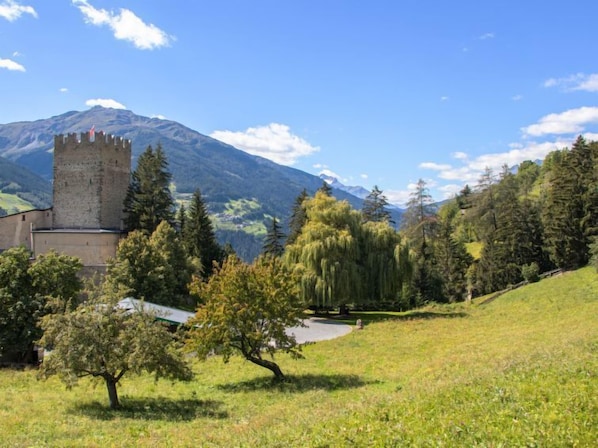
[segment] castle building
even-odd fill
[[[72,134],[55,136],[54,145],[53,190],[53,207],[46,210],[34,210],[15,214],[0,218],[0,249],[21,245],[28,247],[36,257],[51,250],[80,258],[85,268],[104,269],[108,258],[115,256],[118,243],[123,234],[123,204],[130,181],[131,163],[131,141],[99,132],[94,135],[90,133]]]

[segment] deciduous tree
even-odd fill
[[[295,337],[285,332],[287,327],[301,325],[301,314],[303,307],[297,296],[296,281],[278,258],[270,257],[260,258],[253,265],[248,265],[233,255],[228,257],[206,283],[196,278],[191,286],[191,291],[199,297],[201,303],[194,318],[190,322],[190,330],[186,346],[204,358],[215,351],[223,356],[225,363],[236,352],[252,363],[270,370],[278,380],[284,379],[284,375],[277,363],[265,358],[264,354],[272,356],[278,351],[289,353],[296,358],[302,356]]]
[[[42,337],[39,322],[42,316],[51,311],[62,312],[76,301],[81,285],[77,275],[81,267],[80,261],[76,258],[51,252],[40,257],[31,264],[29,251],[23,247],[14,247],[0,254],[0,360],[12,362],[32,362],[34,341]]]
[[[163,377],[173,379],[189,380],[193,375],[178,348],[175,337],[151,312],[139,311],[132,313],[117,306],[116,298],[99,294],[92,294],[89,300],[70,312],[46,315],[42,320],[43,336],[39,343],[43,346],[52,348],[51,354],[45,357],[39,374],[46,378],[56,374],[69,387],[75,385],[80,378],[87,377],[105,382],[111,409],[120,408],[117,385],[124,375],[129,372],[139,374],[143,372],[153,373],[156,379]]]

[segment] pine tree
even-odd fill
[[[130,231],[140,230],[147,235],[151,234],[163,220],[172,224],[174,216],[174,201],[170,189],[171,174],[169,173],[167,159],[159,143],[155,151],[150,146],[140,155],[137,166],[132,175],[131,183],[128,189],[124,204],[125,220],[126,229]]]
[[[565,151],[562,156],[552,161],[552,169],[550,175],[550,181],[542,216],[545,232],[545,245],[552,261],[559,267],[573,269],[585,265],[589,259],[589,247],[591,240],[587,230],[591,229],[592,215],[593,201],[587,202],[588,194],[591,190],[593,171],[590,167],[592,156],[588,146],[584,139],[580,137],[575,143],[570,151]]]
[[[362,210],[363,222],[380,222],[395,223],[391,218],[391,215],[387,208],[389,204],[387,198],[377,186],[374,186],[372,190],[364,200]]]
[[[213,262],[220,263],[224,256],[223,251],[216,239],[214,229],[199,188],[194,193],[191,201],[189,205],[188,215],[185,221],[185,226],[183,232],[183,238],[189,255],[200,260],[203,272],[204,279],[209,277],[213,271]]]
[[[407,208],[402,218],[401,226],[408,238],[414,243],[413,246],[425,247],[434,232],[434,227],[436,219],[436,210],[431,196],[424,180],[420,178],[415,189],[410,195],[410,198],[407,204]]]
[[[264,242],[262,253],[265,255],[271,256],[278,257],[282,255],[284,251],[284,246],[283,241],[285,236],[276,218],[272,218],[271,223],[268,229]]]
[[[318,190],[318,192],[320,192],[328,196],[332,196],[332,187],[325,181],[323,181],[322,185]]]
[[[296,197],[292,210],[289,225],[289,233],[286,240],[286,245],[293,244],[301,232],[301,230],[307,219],[304,203],[309,196],[305,189]]]
[[[467,272],[470,266],[473,262],[473,259],[466,249],[464,244],[454,237],[454,230],[453,221],[460,209],[456,202],[454,206],[446,205],[441,211],[443,216],[439,219],[438,233],[435,239],[435,252],[438,272],[442,281],[442,299],[449,302],[463,301],[466,297],[468,288]]]

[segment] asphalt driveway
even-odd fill
[[[303,321],[306,327],[291,327],[286,330],[288,334],[294,335],[298,343],[313,342],[324,340],[333,339],[347,334],[353,330],[351,326],[341,322],[337,322],[321,318],[310,318]]]

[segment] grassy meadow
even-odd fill
[[[150,376],[125,376],[119,389],[123,410],[109,411],[105,386],[84,380],[70,391],[57,380],[37,381],[35,370],[0,370],[0,446],[18,447],[71,446],[100,447],[142,446],[309,447],[433,447],[437,446],[456,447],[592,447],[598,440],[598,274],[588,267],[515,290],[484,306],[477,303],[427,307],[412,313],[360,313],[366,328],[335,340],[319,342],[305,347],[303,360],[292,360],[284,355],[276,358],[290,381],[280,385],[271,385],[270,372],[236,358],[226,365],[217,357],[195,365],[196,379],[189,383],[154,382]]]

